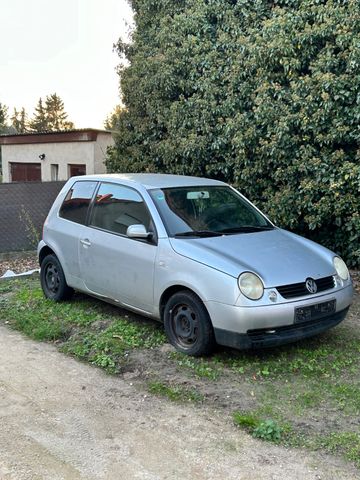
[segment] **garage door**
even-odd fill
[[[70,164],[68,165],[69,169],[69,178],[75,176],[86,175],[86,165],[84,164]]]
[[[10,163],[11,175],[11,181],[14,182],[39,181],[41,181],[41,163]]]

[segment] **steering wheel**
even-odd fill
[[[218,207],[213,207],[208,209],[204,212],[202,216],[202,220],[207,224],[207,228],[214,230],[220,230],[229,227],[229,223],[227,221],[226,216],[233,214],[236,210],[236,206],[233,204],[225,204]]]

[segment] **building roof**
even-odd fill
[[[129,184],[134,183],[141,185],[147,189],[179,187],[188,187],[216,185],[224,185],[224,183],[219,181],[201,177],[179,175],[163,174],[139,173],[125,173],[123,174],[101,174],[87,175],[79,177],[72,177],[71,180],[85,180],[89,179],[93,180],[110,181],[124,181]]]
[[[77,129],[52,132],[27,133],[15,134],[10,134],[0,135],[0,145],[26,144],[49,143],[74,142],[81,142],[96,141],[98,134],[103,133],[110,135],[112,133],[106,130],[87,128],[89,129]]]

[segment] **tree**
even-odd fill
[[[4,104],[0,103],[0,134],[4,132],[7,126],[8,108]]]
[[[43,132],[48,130],[48,124],[46,116],[46,111],[43,105],[42,98],[40,97],[38,102],[35,108],[35,112],[33,118],[30,120],[29,125],[31,130],[35,132]]]
[[[47,126],[50,131],[67,130],[74,128],[74,124],[66,119],[68,116],[64,109],[64,103],[59,96],[55,93],[54,93],[46,97],[45,107],[46,113]]]
[[[203,175],[228,181],[236,185],[266,211],[278,224],[320,241],[344,255],[352,266],[360,263],[360,199],[359,190],[360,168],[359,102],[360,90],[360,3],[356,0],[183,0],[176,2],[168,0],[132,0],[136,27],[130,45],[119,41],[117,47],[120,56],[127,59],[127,66],[122,65],[119,69],[122,100],[126,108],[118,114],[115,146],[108,153],[107,166],[110,171],[148,171]]]
[[[44,106],[42,98],[40,98],[35,109],[35,115],[29,123],[31,130],[37,132],[68,130],[74,128],[74,124],[70,121],[67,120],[67,114],[64,108],[64,103],[58,95],[55,93],[46,97]]]
[[[6,133],[7,125],[7,116],[8,108],[4,104],[0,103],[0,134]],[[1,182],[2,174],[2,159],[1,144],[0,146],[0,180]]]
[[[28,123],[27,116],[24,106],[19,112],[15,107],[12,117],[10,118],[12,127],[16,130],[17,133],[26,133],[28,130]]]
[[[104,124],[105,129],[109,130],[110,131],[117,130],[117,123],[119,118],[124,110],[125,110],[123,106],[119,105],[116,105],[116,106],[113,110],[108,116],[105,121]]]

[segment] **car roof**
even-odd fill
[[[89,175],[82,176],[75,178],[78,180],[83,180],[87,179],[103,181],[121,181],[132,182],[141,185],[147,189],[179,187],[187,186],[227,185],[223,182],[206,178],[190,176],[163,174],[137,173],[125,173],[123,174],[111,174]]]

